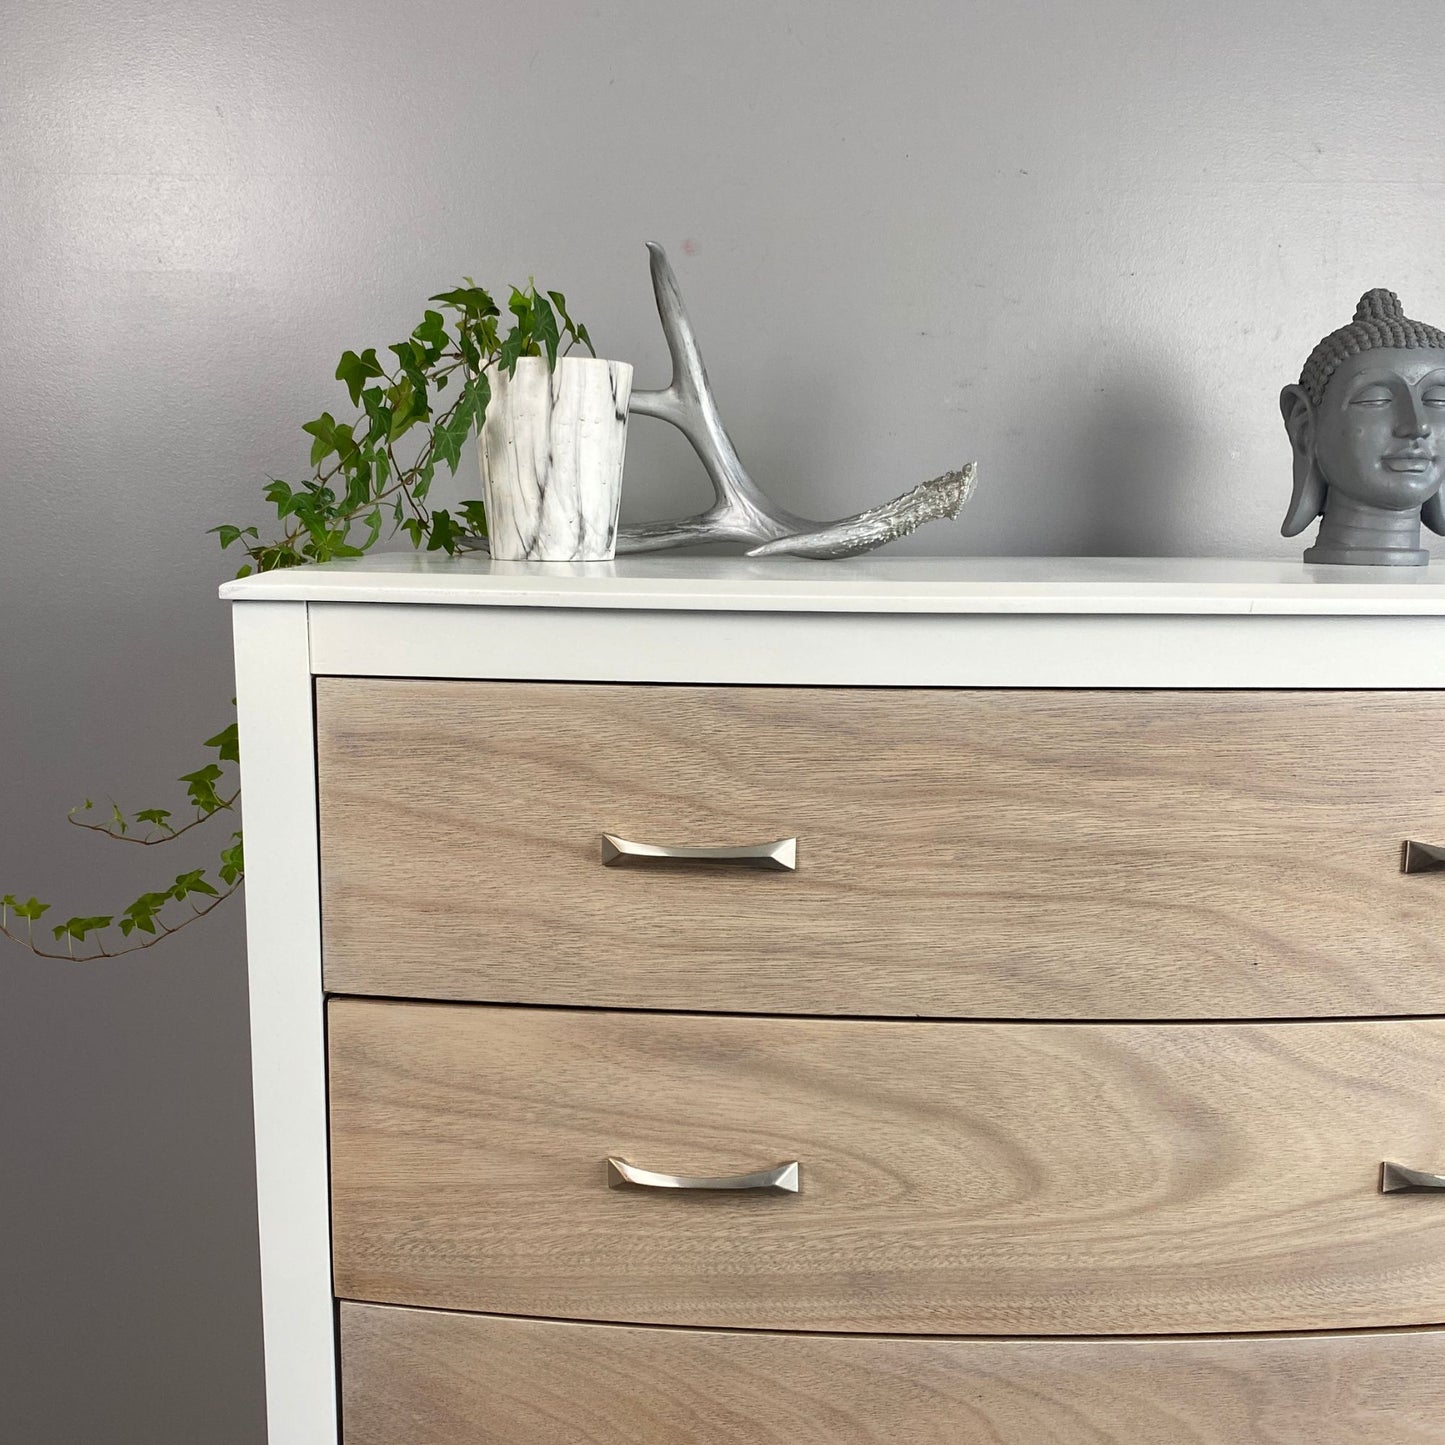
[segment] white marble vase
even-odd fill
[[[511,376],[493,366],[487,373],[492,392],[479,439],[490,549],[497,560],[590,561],[614,558],[629,404],[633,371],[630,363],[563,356],[549,373],[546,358],[522,357]]]

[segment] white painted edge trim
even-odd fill
[[[904,686],[1079,688],[1445,688],[1445,619],[1386,617],[975,616],[642,612],[513,608],[504,610],[311,603],[312,665],[318,675],[801,686]]]
[[[331,1281],[324,1001],[322,978],[312,676],[306,603],[258,601],[233,608],[233,620],[247,873],[245,887],[255,1146],[268,1433],[268,1445],[330,1445],[338,1439],[335,1315]]]

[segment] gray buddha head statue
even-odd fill
[[[1294,537],[1318,517],[1323,518],[1315,544],[1304,552],[1305,562],[1366,565],[1425,565],[1430,555],[1420,547],[1420,523],[1445,535],[1445,505],[1439,492],[1445,477],[1445,331],[1405,317],[1397,295],[1378,288],[1361,297],[1352,322],[1322,339],[1309,356],[1298,383],[1284,387],[1279,402],[1294,454],[1293,494],[1281,533]]]

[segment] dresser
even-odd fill
[[[1445,587],[1420,571],[1206,560],[864,558],[842,563],[663,557],[584,565],[495,564],[401,555],[231,582],[242,753],[257,1178],[270,1445],[965,1445],[1343,1445],[1445,1439]]]

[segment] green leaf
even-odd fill
[[[163,892],[151,892],[143,894],[125,909],[118,925],[126,937],[136,929],[153,936],[157,931],[156,919],[159,912],[171,899],[170,889]]]
[[[209,529],[208,534],[218,534],[220,539],[220,546],[224,550],[241,538],[248,536],[256,540],[259,535],[257,529],[253,526],[241,528],[231,525],[223,525]]]
[[[449,339],[443,318],[438,312],[426,310],[421,324],[412,331],[412,337],[433,353],[432,359],[446,347]]]
[[[452,473],[456,472],[463,448],[471,432],[471,407],[464,400],[458,404],[445,422],[433,430],[433,451],[438,460],[445,462]]]
[[[125,835],[128,831],[128,827],[127,822],[123,814],[117,805],[112,804],[112,822],[115,828],[121,835]]]
[[[165,809],[156,808],[137,811],[135,815],[135,821],[148,823],[172,831],[169,823],[172,813]]]
[[[97,916],[93,917],[74,917],[52,928],[53,937],[58,940],[67,936],[79,941],[84,941],[89,933],[108,927],[113,921],[112,916]]]
[[[389,391],[393,407],[387,440],[395,440],[406,432],[425,412],[425,398],[418,396],[417,390],[409,376]]]
[[[272,480],[264,490],[265,497],[277,507],[278,519],[283,519],[294,510],[295,496],[290,485],[283,480]]]
[[[328,411],[320,417],[303,425],[302,430],[315,438],[310,455],[311,465],[315,466],[336,450],[335,434],[336,422]]]
[[[426,534],[426,525],[421,519],[414,517],[407,517],[400,524],[400,528],[410,539],[415,548],[421,547]]]
[[[210,896],[218,896],[218,890],[205,879],[203,869],[197,869],[178,875],[170,891],[172,897],[178,901],[183,899],[191,893],[197,893]]]
[[[484,537],[488,536],[485,506],[483,501],[474,499],[461,502],[459,506],[459,510],[472,532]]]
[[[219,761],[224,762],[230,761],[239,763],[238,723],[233,721],[224,728],[218,734],[204,742],[205,747],[217,749]]]
[[[234,841],[232,845],[222,850],[220,855],[221,863],[218,873],[228,885],[235,885],[244,875],[244,861],[242,833],[237,832],[232,835]]]
[[[430,533],[427,542],[427,551],[444,550],[453,556],[457,550],[457,541],[458,531],[448,511],[440,508],[432,512]]]
[[[517,327],[502,341],[497,354],[498,365],[510,375],[514,374],[517,361],[524,353],[527,339],[521,327]]]
[[[369,348],[361,354],[349,350],[344,353],[335,374],[337,379],[342,381],[347,385],[352,405],[359,404],[361,394],[367,380],[385,375],[378,362],[375,350]]]
[[[457,288],[428,298],[461,312],[469,321],[476,322],[499,314],[497,306],[490,295],[482,288],[472,285],[462,288]]]
[[[193,804],[207,816],[225,806],[215,791],[214,784],[222,775],[222,771],[216,764],[208,764],[192,773],[183,776],[178,780],[188,785],[188,796]]]
[[[40,902],[33,896],[25,903],[16,902],[12,905],[17,916],[33,921],[38,920],[52,905]]]
[[[546,297],[538,296],[533,299],[533,330],[535,339],[545,350],[548,360],[549,370],[555,370],[560,340],[556,315]]]

